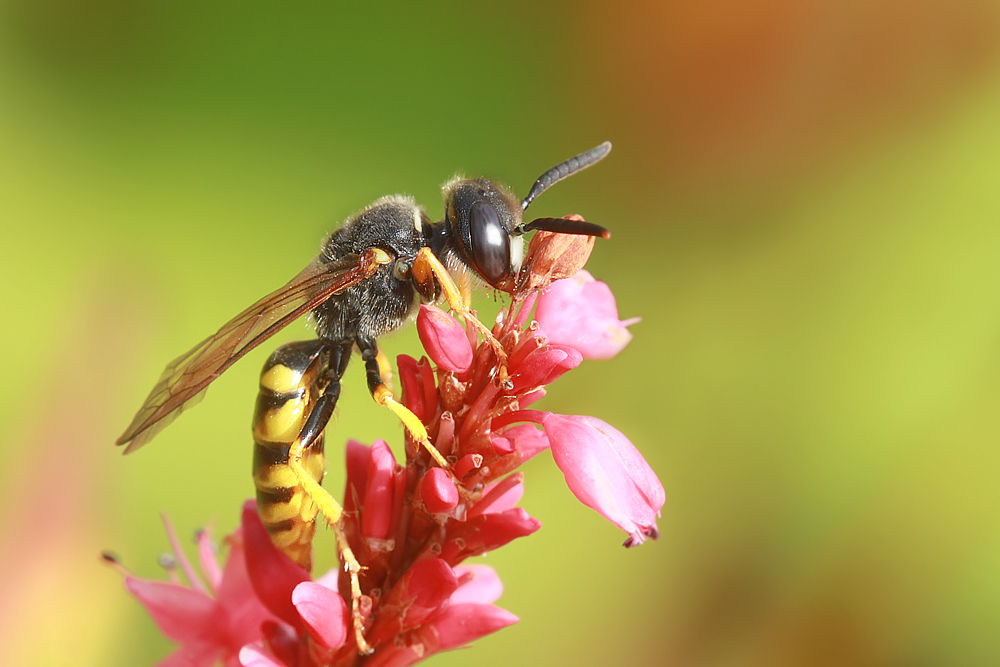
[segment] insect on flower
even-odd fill
[[[260,517],[274,544],[305,570],[311,569],[311,543],[316,516],[321,513],[335,528],[341,557],[349,576],[357,647],[362,653],[371,650],[363,635],[361,568],[341,527],[343,507],[319,485],[326,469],[322,435],[340,396],[340,381],[355,347],[361,353],[372,398],[400,418],[410,439],[453,481],[466,477],[476,459],[451,461],[431,443],[425,424],[408,406],[395,399],[384,381],[377,338],[404,325],[419,304],[443,301],[486,341],[485,353],[495,356],[487,381],[513,388],[529,380],[508,375],[509,353],[493,331],[478,320],[469,306],[470,283],[476,278],[498,291],[528,293],[539,272],[527,276],[522,270],[522,235],[538,229],[558,236],[610,237],[606,229],[577,217],[523,220],[523,213],[534,199],[554,183],[601,160],[612,147],[606,142],[545,172],[521,201],[501,185],[485,179],[453,179],[444,186],[445,218],[436,223],[411,199],[397,195],[384,197],[349,219],[327,239],[318,258],[284,286],[259,300],[168,366],[123,435],[116,441],[127,453],[138,449],[184,410],[199,402],[208,386],[242,356],[301,316],[311,312],[317,327],[318,339],[285,345],[272,354],[262,371],[253,432],[255,442],[254,473]],[[451,499],[427,498],[431,506]],[[434,496],[434,484],[427,483],[428,493]],[[542,385],[542,377],[530,379]]]

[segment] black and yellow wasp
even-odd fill
[[[210,384],[242,356],[304,314],[311,313],[316,322],[317,339],[282,346],[269,358],[262,372],[253,429],[255,444],[254,471],[259,513],[275,544],[307,570],[311,565],[311,540],[318,511],[336,526],[341,517],[341,507],[319,484],[324,474],[323,433],[339,398],[341,378],[355,347],[365,363],[369,390],[376,402],[397,414],[415,441],[421,443],[440,466],[448,469],[448,462],[433,448],[419,419],[396,400],[383,381],[378,359],[377,338],[406,324],[419,303],[444,300],[489,339],[502,363],[504,350],[471,312],[451,273],[461,276],[463,285],[474,275],[496,290],[511,291],[521,263],[524,233],[535,230],[608,237],[607,230],[594,224],[559,218],[539,218],[525,224],[521,215],[538,195],[556,182],[601,160],[612,146],[608,141],[545,172],[520,202],[507,188],[485,179],[454,179],[444,186],[445,219],[435,223],[410,197],[384,196],[347,221],[326,240],[319,256],[287,284],[257,301],[195,347],[169,364],[117,444],[126,446],[125,453],[138,449],[187,408],[198,402]],[[356,590],[358,566],[338,530],[341,550]]]

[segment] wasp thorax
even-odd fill
[[[521,238],[512,233],[521,223],[521,207],[517,198],[491,181],[483,179],[468,179],[451,182],[445,189],[445,201],[448,225],[455,240],[454,249],[460,260],[488,283],[498,289],[509,290],[513,285],[513,280],[520,266],[523,246]]]

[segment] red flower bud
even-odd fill
[[[457,506],[459,499],[459,493],[454,483],[448,475],[446,471],[440,468],[431,468],[423,477],[420,482],[420,489],[421,499],[427,511],[434,514],[448,512]]]
[[[396,464],[394,456],[386,443],[382,440],[376,440],[371,447],[366,487],[365,487],[361,526],[362,534],[366,537],[383,540],[391,537],[389,532],[394,508],[394,491],[395,487],[394,474]]]
[[[421,305],[417,320],[417,328],[420,339],[429,356],[440,367],[446,370],[461,373],[466,372],[472,364],[473,351],[464,328],[446,312],[434,306]]]

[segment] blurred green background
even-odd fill
[[[616,147],[608,160],[546,193],[532,208],[539,216],[579,213],[614,230],[613,240],[599,243],[588,268],[617,293],[622,317],[641,316],[632,345],[611,362],[589,362],[553,387],[541,408],[599,416],[629,435],[659,474],[668,492],[659,541],[625,552],[621,533],[573,499],[547,454],[528,464],[526,506],[543,530],[488,556],[507,586],[501,603],[522,622],[432,664],[796,665],[983,665],[1000,663],[1000,492],[1000,4],[980,0],[618,2],[382,4],[364,9],[321,3],[5,0],[0,3],[0,268],[4,378],[1,384],[0,665],[151,665],[171,649],[97,554],[111,547],[136,574],[160,577],[155,557],[167,548],[157,513],[168,512],[184,536],[209,523],[220,535],[235,527],[240,502],[251,495],[249,422],[263,347],[215,383],[206,401],[133,457],[111,446],[167,362],[303,267],[339,221],[384,193],[406,192],[440,216],[440,184],[456,172],[493,177],[524,193],[541,170],[607,139]],[[334,464],[326,485],[341,494],[340,442],[386,437],[398,452],[402,431],[392,416],[373,405],[354,363],[328,444]],[[383,341],[390,355],[420,349],[412,329]],[[328,533],[321,541],[320,566],[334,561]],[[297,323],[274,344],[309,336]]]

